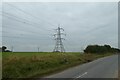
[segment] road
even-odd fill
[[[59,73],[54,74],[46,77],[44,78],[75,78],[73,79],[82,78],[118,78],[118,55],[113,55],[111,56],[110,56],[98,59],[94,61],[87,63],[86,63],[82,65],[77,66],[72,68],[70,68]]]

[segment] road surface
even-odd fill
[[[71,68],[70,68],[59,73],[55,74],[45,77],[46,78],[75,78],[73,79],[82,78],[118,78],[118,55],[114,55],[110,56],[98,59],[94,61],[81,65]]]

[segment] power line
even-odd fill
[[[19,30],[17,28],[9,27],[11,28],[7,27],[2,27],[4,28],[8,28],[14,30],[22,31],[25,32],[36,33],[38,36],[38,34],[45,35],[47,34],[42,34],[37,32],[31,31],[25,31],[25,29]],[[4,29],[3,28],[3,30],[4,30]],[[28,30],[28,29],[27,28],[27,30]]]
[[[1,31],[3,35],[7,33],[9,34],[13,34],[16,35],[17,33],[11,33],[11,31],[7,32],[9,31],[3,31],[4,29]],[[26,35],[25,34],[21,32],[22,33],[18,33],[18,35],[20,36],[24,36]],[[34,35],[32,34],[32,36],[41,37],[40,36],[38,32],[36,36],[36,34]],[[16,30],[15,28],[7,28],[9,29]],[[42,35],[46,35],[49,37],[51,36],[48,36],[48,34],[40,34]],[[27,34],[26,36],[30,35],[31,36],[30,34]],[[6,27],[5,26],[5,28],[6,28]],[[34,32],[33,31],[33,33],[34,33]]]
[[[9,16],[5,15],[4,16],[11,20],[12,19],[15,21],[17,21],[27,25],[31,25],[30,26],[38,28],[39,30],[43,29],[44,30],[50,31],[51,30],[44,29],[40,27],[39,28],[37,24],[37,26],[34,24],[29,23],[24,21],[19,20]]]
[[[26,22],[20,20],[14,19],[15,21],[18,20],[16,21],[21,22],[25,24]],[[11,18],[11,17],[12,16],[8,16],[10,14],[8,13],[3,12],[6,14],[8,14],[4,16],[6,16],[9,18]],[[29,32],[35,33],[37,32],[30,31]],[[12,18],[15,17],[16,18],[18,17],[14,16]],[[30,25],[32,24],[28,23],[26,23]],[[10,29],[12,29],[11,27]],[[37,34],[39,34],[38,32]],[[22,19],[22,18],[21,17],[21,19]],[[7,28],[8,28],[8,27],[7,26]],[[38,27],[37,26],[37,28],[38,28]],[[23,30],[22,29],[22,31],[23,31]]]
[[[41,40],[39,39],[34,39],[31,37],[24,37],[12,36],[3,36],[5,35],[1,36],[0,37],[12,38],[16,38],[20,40],[21,39],[26,39],[37,40]]]
[[[26,12],[23,10],[13,5],[6,3],[9,5],[14,8],[15,8],[24,13],[30,16],[31,16],[36,19],[40,21],[41,22],[39,18],[35,16],[34,16],[31,14],[27,12]],[[55,27],[57,26],[50,23],[48,21],[42,20],[52,26],[56,26]]]
[[[32,35],[28,35],[25,36],[25,35],[21,33],[22,34],[18,34],[16,35],[15,33],[15,36],[26,37],[27,36],[27,37],[32,36],[39,37],[40,39],[40,36]],[[11,35],[12,35],[13,37],[14,33],[8,33],[7,32],[7,36]],[[1,34],[5,36],[6,34],[6,33]],[[49,38],[51,37],[46,37]],[[8,34],[9,34],[10,35],[8,35]]]
[[[42,35],[49,35],[47,34],[42,34],[37,32],[31,31],[25,31],[25,29],[21,30],[16,29],[18,28],[8,27],[4,25],[3,28],[4,31],[4,28],[11,29],[11,30],[15,30],[16,32],[16,30],[20,31],[25,32],[33,33],[37,35],[41,34]],[[8,32],[9,31],[5,31],[3,32],[7,33],[5,32],[10,33],[10,31]],[[22,32],[22,34],[23,34],[23,33]]]
[[[50,31],[50,30],[41,27],[38,25],[42,25],[37,23],[35,23],[36,22],[30,21],[23,18],[21,18],[6,12],[3,12],[3,16],[5,16],[11,19],[11,18],[16,21],[17,20],[18,22],[22,22],[23,24],[34,25],[32,27],[34,26],[35,27],[40,29],[43,29],[44,30]],[[20,20],[20,19],[22,19]],[[26,21],[28,21],[26,22]],[[22,20],[22,21],[21,21]]]

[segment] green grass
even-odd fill
[[[0,80],[2,77],[2,52],[0,52]]]
[[[3,78],[23,78],[36,77],[40,77],[56,72],[60,71],[65,69],[76,65],[81,64],[88,62],[89,62],[98,58],[110,55],[112,54],[104,54],[100,55],[96,54],[86,54],[74,53],[76,52],[72,53],[73,52],[69,53],[58,53],[42,52],[4,52],[2,56],[3,58],[3,69],[2,67],[3,73]]]

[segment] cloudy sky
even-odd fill
[[[68,2],[48,3],[50,2],[38,3],[29,2],[19,3],[14,3],[10,2],[12,3],[5,3],[3,4],[2,17],[2,32],[3,30],[2,39],[2,45],[8,46],[10,50],[13,46],[14,51],[37,51],[39,46],[41,52],[42,51],[51,51],[53,50],[55,45],[55,41],[53,35],[54,34],[56,33],[55,29],[57,29],[58,25],[59,24],[65,31],[63,32],[67,35],[66,36],[62,36],[67,40],[63,41],[66,51],[80,51],[84,49],[87,45],[94,44],[101,44],[99,45],[109,44],[113,47],[117,47],[118,45],[118,7],[117,2],[84,2],[86,3],[80,2],[76,3]]]

